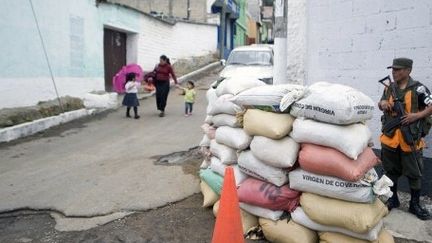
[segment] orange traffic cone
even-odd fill
[[[220,206],[213,234],[212,243],[244,243],[243,231],[242,226],[239,204],[235,181],[234,175],[232,166],[225,169],[225,175],[222,190],[220,202]]]

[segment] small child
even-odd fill
[[[127,107],[126,113],[126,117],[131,117],[130,114],[130,108],[133,107],[134,113],[134,118],[139,120],[140,116],[138,115],[138,111],[139,101],[137,96],[138,88],[137,88],[139,84],[136,80],[136,74],[134,73],[129,73],[127,74],[126,75],[126,80],[125,87],[126,93],[123,99],[123,100],[122,104]]]
[[[196,96],[196,92],[194,88],[195,86],[193,81],[188,81],[187,84],[187,88],[184,88],[180,86],[177,86],[178,88],[183,90],[184,91],[185,109],[185,116],[187,117],[192,115],[193,105],[195,101]]]

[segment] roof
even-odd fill
[[[96,0],[96,5],[103,3],[115,5],[138,12],[148,17],[159,21],[163,23],[171,25],[175,25],[178,21],[179,22],[202,25],[217,26],[216,24],[211,23],[207,23],[190,20],[184,20],[175,18],[165,17],[166,16],[161,17],[153,15],[149,13],[143,11],[133,6],[126,4],[121,3],[113,0]]]
[[[109,0],[96,0],[96,6],[103,3],[115,5],[138,12],[146,16],[154,19],[166,24],[173,25],[175,25],[175,23],[176,22],[165,19],[157,17],[133,7],[125,4],[119,3],[115,1]]]

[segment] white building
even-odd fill
[[[112,77],[123,65],[130,63],[138,63],[146,70],[151,70],[159,60],[159,56],[164,54],[173,59],[185,58],[195,56],[208,55],[217,51],[217,25],[187,23],[183,22],[169,23],[133,9],[124,6],[92,0],[59,1],[55,0],[32,0],[60,96],[67,95],[81,97],[88,92],[96,90],[104,90],[111,91]],[[34,105],[39,101],[51,99],[56,97],[29,0],[2,0],[0,10],[0,35],[1,39],[0,52],[3,56],[0,60],[0,108]]]
[[[416,0],[410,1],[398,0],[289,0],[288,13],[288,76],[307,85],[319,81],[335,82],[350,85],[364,92],[378,102],[383,91],[383,87],[376,81],[391,73],[385,68],[392,64],[392,59],[396,57],[408,57],[414,60],[412,77],[432,89],[432,0]],[[368,123],[373,132],[375,146],[380,147],[378,139],[380,132],[381,124],[380,119],[381,113],[376,106],[375,118]],[[431,157],[432,149],[426,149],[425,155]],[[431,146],[432,142],[429,135],[427,143]]]

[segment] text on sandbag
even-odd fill
[[[356,110],[357,110],[357,114],[367,114],[369,112],[374,110],[374,106],[366,105],[358,105],[353,107],[355,111]]]
[[[342,181],[338,181],[327,179],[325,179],[308,175],[303,175],[303,180],[305,180],[327,185],[335,186],[340,187],[347,187],[345,188],[354,187],[364,187],[364,185],[357,183],[348,182]]]
[[[335,116],[335,112],[332,110],[324,108],[317,106],[307,105],[299,103],[294,103],[293,106],[300,109],[311,110],[315,111],[329,115]]]
[[[238,166],[243,172],[247,174],[255,177],[263,181],[267,181],[267,179],[253,171],[247,168],[242,166],[239,163]]]

